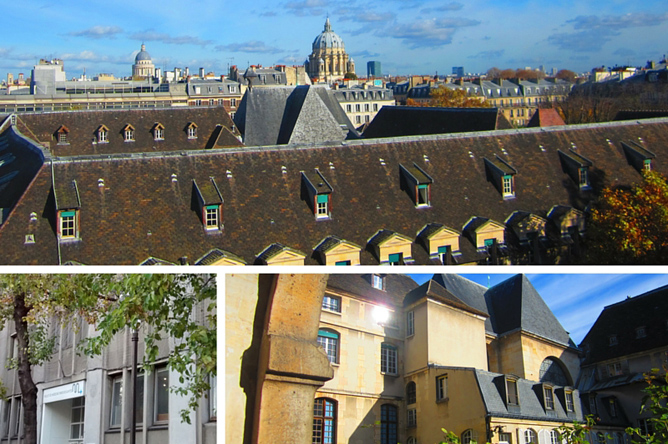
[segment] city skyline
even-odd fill
[[[333,30],[343,39],[347,52],[355,59],[358,75],[365,75],[366,62],[376,60],[382,63],[383,73],[392,75],[450,73],[452,66],[464,66],[466,72],[484,72],[491,67],[508,68],[539,67],[588,71],[595,66],[644,65],[648,59],[659,60],[665,52],[668,15],[662,2],[585,2],[505,1],[441,2],[420,0],[377,2],[306,0],[275,3],[262,0],[243,10],[228,3],[206,0],[186,6],[174,1],[162,2],[160,7],[122,0],[110,4],[97,1],[85,2],[69,0],[60,3],[48,2],[21,4],[11,3],[4,8],[6,31],[0,49],[0,74],[23,72],[27,78],[33,66],[41,59],[63,59],[68,78],[77,77],[85,70],[87,74],[112,73],[119,77],[130,75],[134,57],[144,42],[157,68],[189,67],[193,73],[200,68],[225,75],[230,64],[244,69],[250,64],[275,65],[302,65],[310,52],[313,40],[323,29],[325,18],[329,15]]]
[[[582,273],[525,273],[530,282],[547,304],[576,345],[580,344],[602,311],[605,307],[622,301],[629,297],[634,297],[668,284],[668,275],[647,273],[639,274],[614,274],[605,272],[600,274]],[[513,273],[495,274],[487,272],[473,274],[467,273],[456,273],[485,287],[492,287],[521,272]],[[409,274],[420,285],[433,276],[432,274]],[[602,266],[601,270],[608,271]]]

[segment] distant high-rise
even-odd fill
[[[456,67],[452,67],[452,74],[457,77],[463,77],[464,75],[464,67],[460,66],[459,67],[455,66]]]
[[[382,76],[381,67],[381,63],[378,61],[369,61],[367,64],[367,77],[371,78],[372,77],[380,77]]]

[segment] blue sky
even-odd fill
[[[527,277],[548,305],[562,325],[569,333],[576,344],[580,343],[595,321],[605,306],[624,300],[629,296],[633,297],[648,291],[668,284],[668,274],[581,274],[577,273],[561,274],[552,274],[550,273],[534,274],[526,273]],[[494,286],[515,274],[481,274],[460,274],[484,286]],[[431,278],[432,274],[410,274],[420,284]]]
[[[229,63],[245,68],[250,64],[302,64],[310,52],[313,40],[321,31],[328,14],[334,31],[343,38],[346,48],[356,61],[358,74],[366,75],[366,61],[378,60],[386,74],[450,74],[452,66],[463,66],[467,72],[483,72],[493,66],[513,69],[528,66],[588,71],[595,66],[644,65],[648,59],[659,60],[665,52],[668,33],[668,10],[664,0],[633,2],[617,0],[564,1],[496,0],[438,0],[340,0],[336,2],[323,0],[257,0],[249,3],[220,0],[141,2],[125,0],[106,1],[94,0],[36,0],[25,2],[3,2],[3,37],[0,43],[0,76],[5,77],[7,72],[28,74],[40,58],[63,58],[68,77],[78,76],[84,68],[90,76],[104,71],[120,76],[130,75],[134,56],[144,41],[157,67],[169,70],[187,66],[196,72],[199,66],[219,74],[226,72]]]

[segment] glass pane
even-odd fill
[[[135,423],[139,424],[143,423],[143,411],[144,389],[144,375],[140,373],[137,377],[137,391],[136,406]]]
[[[156,371],[156,420],[161,421],[165,421],[169,419],[169,407],[168,403],[169,383],[169,377],[167,368]]]

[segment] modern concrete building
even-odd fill
[[[81,327],[76,330],[72,324],[64,325],[52,321],[48,334],[56,337],[52,358],[43,365],[33,367],[32,377],[37,385],[37,416],[38,444],[120,444],[130,442],[133,403],[131,374],[133,358],[132,332],[129,328],[122,329],[100,355],[93,357],[82,356],[78,348],[85,339],[97,334],[95,328],[80,319]],[[188,404],[189,398],[173,391],[185,387],[178,373],[167,367],[167,359],[175,344],[173,338],[157,341],[158,355],[151,370],[140,370],[137,377],[136,430],[136,442],[143,444],[176,443],[216,444],[216,423],[217,385],[214,377],[210,380],[211,390],[201,398],[198,409],[192,410]],[[17,370],[8,368],[5,363],[17,356],[17,340],[13,321],[8,321],[0,331],[0,380],[7,391],[6,396],[0,403],[0,442],[7,444],[19,444],[23,442],[23,410]],[[140,328],[138,361],[140,365],[146,351],[144,345],[144,330]],[[193,321],[204,323],[205,309],[193,309]],[[182,422],[180,413],[183,409],[189,412],[190,423]]]

